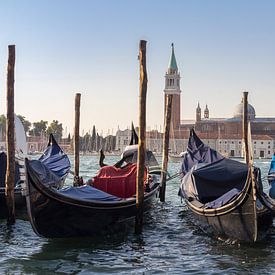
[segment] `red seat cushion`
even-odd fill
[[[133,196],[136,192],[136,184],[137,168],[137,164],[129,164],[122,168],[117,168],[113,166],[105,166],[101,168],[96,176],[94,177],[92,185],[96,188],[112,195],[122,198],[128,198]],[[147,174],[147,169],[144,178],[144,183],[146,182]]]

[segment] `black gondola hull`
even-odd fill
[[[26,205],[24,196],[22,196],[22,192],[21,187],[19,188],[15,188],[14,193],[15,210],[16,216],[24,217],[27,216]],[[8,216],[7,207],[6,201],[5,190],[6,189],[2,188],[0,190],[0,219],[3,219],[7,217]]]
[[[263,207],[256,209],[256,218],[253,210],[253,202],[251,198],[246,198],[242,205],[235,207],[229,212],[225,214],[214,215],[214,216],[201,213],[200,214],[196,211],[192,211],[192,208],[189,207],[192,213],[193,217],[192,221],[203,231],[210,235],[212,235],[224,239],[228,239],[236,241],[247,242],[253,242],[261,240],[266,237],[272,225],[273,220],[271,212],[267,208]]]
[[[114,227],[124,226],[128,221],[132,221],[136,214],[136,206],[135,199],[112,202],[80,201],[66,197],[61,194],[46,187],[34,177],[30,170],[31,170],[26,160],[27,182],[27,195],[26,197],[28,212],[33,229],[39,235],[47,238],[70,237],[93,236],[104,231],[113,230]],[[144,210],[146,211],[150,209],[157,196],[158,190],[158,185],[151,192],[145,195],[144,200]]]
[[[272,204],[266,195],[263,190],[260,173],[260,169],[254,167],[237,161],[225,158],[217,152],[206,145],[201,141],[192,128],[190,135],[187,151],[183,159],[182,168],[182,172],[183,176],[179,194],[185,201],[193,216],[193,221],[197,225],[204,231],[208,233],[219,237],[246,242],[255,242],[264,238],[269,232],[272,226],[273,220],[272,214],[273,210]]]

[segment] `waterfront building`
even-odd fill
[[[122,130],[118,129],[116,133],[116,143],[115,150],[119,152],[123,152],[123,151],[127,145],[129,145],[131,138],[131,130],[127,128],[126,130]]]
[[[194,128],[199,137],[207,144],[224,155],[232,157],[243,157],[242,130],[243,102],[240,102],[235,108],[231,118],[211,118],[209,105],[206,105],[203,112],[199,102],[194,113],[195,120],[181,120],[181,100],[180,77],[175,54],[174,45],[172,44],[171,56],[165,76],[165,82],[164,95],[172,94],[173,98],[171,120],[171,124],[170,151],[174,153],[179,153],[186,150],[188,142],[190,128]],[[251,104],[248,104],[248,118],[251,124],[253,151],[255,158],[271,158],[275,151],[275,117],[257,117],[255,109]],[[146,139],[147,148],[158,153],[162,153],[162,133],[149,131]],[[116,137],[118,150],[122,150],[129,143],[130,130],[126,132],[119,130]]]

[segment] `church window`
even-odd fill
[[[239,144],[241,144],[241,141],[239,141]]]
[[[232,141],[232,144],[234,144],[234,141]]]
[[[270,146],[268,146],[268,149],[270,149]]]
[[[254,154],[256,154],[256,150],[254,150]]]
[[[261,144],[264,144],[262,141]]]
[[[256,144],[256,141],[254,141],[254,144]]]
[[[270,154],[270,151],[268,151],[268,154]]]
[[[227,144],[227,141],[223,142],[226,144]]]

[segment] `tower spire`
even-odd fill
[[[198,105],[196,109],[196,122],[200,122],[201,120],[201,110],[199,102],[198,101]]]
[[[181,95],[180,84],[180,74],[178,71],[178,69],[174,51],[174,45],[173,43],[171,44],[172,50],[168,67],[168,69],[165,75],[165,87],[164,92],[166,98],[166,95],[173,95],[172,104],[172,108],[171,123],[173,126],[173,128],[178,130],[180,126],[180,102],[181,98],[180,93]],[[163,101],[166,102],[166,99]]]
[[[174,43],[171,44],[172,50],[171,55],[168,68],[168,73],[177,72],[178,70],[177,64],[174,51]]]
[[[207,103],[204,111],[204,118],[208,119],[209,117],[209,111]]]

